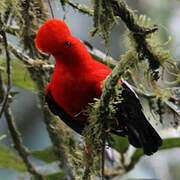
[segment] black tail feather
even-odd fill
[[[135,118],[134,121],[133,119],[134,123],[126,121],[126,125],[128,130],[127,134],[129,139],[130,144],[138,148],[142,147],[144,151],[144,154],[149,155],[150,155],[157,151],[159,146],[163,145],[162,144],[162,140],[158,134],[148,121],[147,121],[145,117],[142,112],[141,117],[141,118],[135,121]]]
[[[142,107],[139,100],[135,94],[126,82],[122,84],[123,88],[122,95],[121,93],[122,98],[121,102],[116,104],[115,106],[116,110],[116,117],[118,120],[120,125],[122,123],[125,125],[126,133],[128,136],[129,142],[135,147],[139,148],[143,148],[144,152],[144,154],[148,155],[152,154],[158,150],[158,147],[162,145],[162,139],[148,121],[142,111]],[[119,129],[117,125],[116,129]]]

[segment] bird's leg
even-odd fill
[[[111,130],[110,126],[109,128],[104,131],[107,133],[111,131]]]
[[[83,144],[84,144],[84,149],[87,154],[90,155],[91,153],[88,148],[88,146],[86,142],[86,139]]]

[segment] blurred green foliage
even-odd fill
[[[18,154],[16,154],[8,148],[2,145],[0,145],[0,167],[7,168],[14,170],[21,173],[24,172],[26,172],[26,167],[25,165],[19,156],[16,155]]]
[[[127,137],[123,137],[113,134],[110,135],[112,139],[110,146],[116,150],[120,153],[122,154],[124,153],[128,150],[129,146],[129,142]]]
[[[14,87],[18,87],[23,89],[35,92],[36,88],[35,84],[31,78],[30,75],[25,66],[22,62],[16,59],[12,59],[11,62],[11,69],[12,73],[11,74],[12,80],[12,84]],[[0,66],[4,69],[3,73],[4,79],[5,77],[5,82],[7,82],[7,78],[6,69],[5,70],[6,66],[6,61],[4,59],[0,59]]]
[[[28,1],[21,5],[25,8],[25,12],[21,10],[17,12],[19,9],[19,5],[15,4],[19,1],[17,0],[8,1],[13,8],[18,7],[16,11],[12,10],[12,14],[17,14],[16,21],[20,28],[20,32],[16,32],[20,38],[21,42],[26,50],[30,53],[34,58],[38,51],[34,47],[34,43],[33,39],[35,34],[35,29],[37,29],[39,24],[36,24],[37,17],[47,17],[45,16],[38,16],[40,15],[36,8],[31,8],[34,4],[32,3],[28,4]],[[31,91],[36,92],[36,85],[32,80],[28,71],[24,64],[20,61],[16,59],[12,59],[11,65],[12,73],[12,82],[13,86],[25,89]],[[0,167],[9,168],[19,172],[25,172],[26,168],[24,164],[20,158],[8,148],[4,146],[0,145]],[[168,5],[169,1],[167,0],[159,3],[165,5],[163,9],[161,6],[154,8],[150,8],[148,7],[151,14],[152,19],[157,19],[157,22],[163,22],[162,26],[166,24],[171,16],[172,12],[168,10]],[[163,35],[163,40],[168,40],[165,31],[166,29],[164,27],[163,34],[158,35],[154,42],[153,40],[151,43],[154,53],[161,57],[161,63],[169,59],[174,60],[170,58],[171,53],[169,51],[165,51],[166,48],[168,48],[169,44],[156,44],[157,40],[159,40]],[[33,157],[46,163],[51,163],[57,161],[58,159],[54,154],[52,146],[42,150],[32,151],[31,154]],[[122,156],[129,148],[128,139],[124,137],[120,137],[116,135],[111,134],[112,141],[111,142],[111,147],[118,151]],[[96,26],[98,32],[100,30],[107,32],[111,26],[114,19],[114,14],[111,13],[112,9],[107,6],[107,10],[105,14],[103,11],[96,15],[98,21],[95,25],[101,25],[100,20],[100,13],[103,13],[101,17],[104,17],[103,24],[105,28],[99,29],[101,27]],[[180,147],[180,138],[167,138],[169,139],[164,139],[164,143],[160,150],[168,149],[178,147]],[[130,162],[127,168],[132,169],[138,161],[144,154],[141,149],[136,149],[134,153],[132,154]],[[54,180],[64,178],[65,174],[64,172],[59,172],[57,173],[51,174],[44,176],[49,180]],[[0,67],[4,67],[4,74],[5,82],[7,82],[7,76],[5,68],[6,67],[6,63],[4,59],[0,59]],[[145,16],[140,16],[141,24],[148,22]],[[156,91],[157,97],[162,97],[164,98],[163,94],[168,95],[168,99],[170,96],[168,90],[167,93],[163,92],[164,93],[159,95]],[[0,3],[0,10],[2,10],[5,6],[5,0]],[[101,62],[101,58],[92,54],[93,58]],[[107,18],[105,15],[109,12],[110,17],[108,18],[109,24],[105,23]],[[112,69],[115,65],[107,63],[106,65],[109,65]],[[32,16],[33,13],[37,15],[32,17]],[[150,35],[147,39],[151,39]],[[11,92],[11,95],[16,93]],[[35,4],[39,7],[41,5]],[[22,12],[26,15],[24,17]],[[156,89],[160,89],[157,86]],[[105,39],[109,37],[107,36]],[[28,28],[31,27],[31,29]]]
[[[58,161],[58,159],[55,155],[53,151],[52,145],[51,147],[46,148],[42,150],[31,151],[31,155],[37,159],[38,159],[47,163],[52,163],[50,162]]]

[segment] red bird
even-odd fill
[[[45,97],[51,112],[57,115],[69,126],[75,131],[81,134],[84,128],[84,126],[88,124],[88,117],[81,111],[95,98],[100,98],[102,91],[102,83],[111,72],[111,69],[103,64],[98,62],[93,59],[82,42],[74,36],[72,36],[68,27],[64,22],[57,19],[51,19],[41,26],[37,33],[37,36],[35,41],[36,47],[44,53],[53,55],[56,61],[56,66],[51,80],[46,88]],[[126,81],[122,80],[122,84],[123,90],[121,95],[123,99],[122,102],[115,105],[117,110],[116,115],[117,120],[115,122],[110,132],[120,135],[127,135],[131,144],[136,147],[142,147],[146,155],[150,155],[157,151],[158,147],[162,145],[162,140],[154,129],[146,119],[142,111],[142,107],[137,96],[130,86]],[[122,133],[118,133],[120,129]]]

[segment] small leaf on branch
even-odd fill
[[[56,173],[50,174],[46,176],[45,175],[45,180],[61,180],[62,179],[63,180],[65,177],[65,173],[63,172],[58,172]]]
[[[12,73],[12,85],[23,89],[31,91],[35,91],[36,87],[34,82],[32,80],[29,73],[24,66],[24,64],[20,61],[16,59],[12,59],[11,64],[12,70],[11,75]],[[6,66],[4,60],[1,60],[0,58],[0,66],[1,64],[3,68],[4,67]],[[5,70],[3,73],[5,81],[6,83],[7,81],[7,76]]]
[[[58,159],[55,155],[52,147],[51,146],[42,150],[31,151],[31,155],[37,159],[38,159],[47,163],[52,163],[50,162],[58,161]]]
[[[163,150],[175,148],[180,147],[180,138],[166,138],[168,139],[163,139],[163,144],[159,149],[159,150]],[[142,150],[143,149],[137,149],[133,154],[131,158],[131,162],[129,166],[127,167],[131,169],[134,167],[134,166],[144,154]]]
[[[26,171],[26,167],[22,160],[21,160],[19,156],[18,156],[12,151],[8,148],[6,146],[0,145],[0,167],[4,168],[8,168],[16,171],[21,172],[21,173]]]
[[[128,138],[122,137],[111,133],[110,135],[112,139],[111,144],[110,142],[110,146],[116,150],[120,153],[121,153],[121,154],[126,152],[128,150],[129,146]]]

